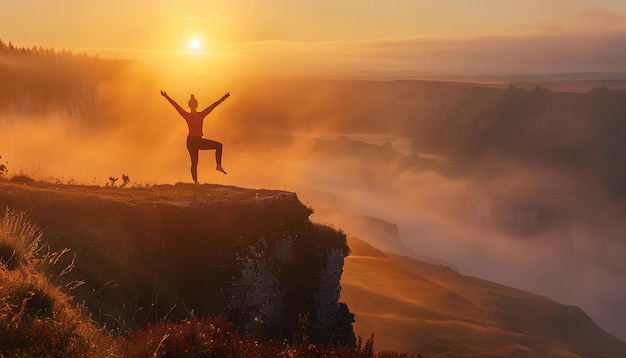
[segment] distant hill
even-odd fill
[[[355,332],[360,335],[375,334],[376,349],[385,350],[391,349],[420,354],[425,357],[626,357],[626,344],[602,330],[579,308],[559,304],[547,298],[472,277],[464,276],[446,267],[430,264],[381,251],[356,238],[348,238],[352,253],[347,259],[342,280],[342,298],[356,315]]]

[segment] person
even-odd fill
[[[199,185],[197,178],[197,170],[199,154],[199,150],[215,150],[216,170],[226,174],[226,172],[221,165],[223,144],[219,142],[203,138],[203,124],[204,118],[220,104],[230,96],[230,92],[226,92],[224,96],[200,112],[197,111],[198,105],[198,101],[192,93],[188,102],[190,112],[186,111],[164,91],[160,91],[161,95],[167,99],[168,101],[186,121],[189,131],[186,144],[191,160],[191,173],[194,184]]]

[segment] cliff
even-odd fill
[[[341,288],[339,283],[348,249],[345,236],[341,231],[309,221],[311,209],[302,204],[294,193],[213,185],[194,186],[182,184],[127,188],[73,186],[31,182],[0,182],[0,209],[24,210],[43,231],[45,240],[52,250],[70,249],[75,257],[67,256],[64,264],[73,266],[72,272],[62,278],[75,298],[85,301],[95,320],[111,328],[122,329],[137,327],[164,317],[181,318],[211,314],[225,315],[242,329],[262,331],[267,337],[290,338],[306,316],[308,333],[314,342],[331,340],[348,345],[354,344],[353,317],[345,304],[338,302]]]

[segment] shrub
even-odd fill
[[[113,176],[112,176],[108,178],[109,180],[109,182],[104,186],[109,187],[116,187],[115,184],[118,180],[118,178]]]
[[[84,356],[95,348],[81,332],[84,332],[83,325],[79,317],[69,306],[69,299],[55,286],[50,284],[45,277],[37,273],[32,273],[23,268],[18,271],[0,271],[0,356]]]
[[[6,177],[8,170],[7,166],[5,164],[1,163],[0,164],[0,179],[2,179]],[[2,159],[2,156],[0,156],[0,159]]]
[[[69,322],[64,322],[60,323],[56,320],[49,318],[37,319],[28,322],[21,321],[13,322],[4,320],[0,321],[0,349],[1,355],[9,357],[25,356],[30,357],[41,357],[45,356],[58,357],[75,357],[84,356],[88,353],[89,349],[88,343],[76,333],[76,327]]]
[[[55,311],[61,308],[55,302],[65,300],[63,295],[56,286],[50,284],[47,279],[39,274],[23,269],[17,271],[3,271],[0,277],[0,292],[4,305],[4,315],[12,321],[21,320],[27,320],[31,321],[35,319],[52,318],[55,316]]]
[[[55,305],[55,300],[52,296],[50,288],[40,284],[39,285],[32,282],[26,282],[16,287],[17,288],[8,293],[7,299],[11,306],[18,310],[15,316],[23,316],[30,319],[53,318]]]
[[[118,187],[122,188],[125,188],[130,183],[130,179],[128,175],[122,174],[122,179],[123,183]]]

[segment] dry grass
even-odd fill
[[[37,252],[40,248],[42,234],[36,226],[30,223],[24,213],[16,213],[8,209],[6,209],[3,217],[0,218],[0,266],[9,270],[14,270],[28,264],[31,260],[35,259]]]
[[[228,321],[221,317],[207,317],[202,319],[194,319],[176,323],[162,321],[130,334],[124,348],[125,356],[130,357],[241,357],[314,358],[318,357],[349,358],[399,358],[410,357],[406,354],[390,351],[373,354],[373,337],[365,342],[359,341],[358,346],[354,349],[326,344],[312,344],[306,335],[300,335],[291,342],[262,339],[258,334],[238,332]]]
[[[46,269],[55,264],[62,253],[52,253],[43,250],[40,230],[28,220],[25,214],[6,210],[5,214],[0,220],[0,247],[4,248],[0,270],[0,356],[30,356],[34,357],[45,356],[99,356],[105,354],[105,350],[112,346],[103,342],[110,342],[110,336],[96,329],[81,307],[72,304],[70,297],[63,293],[59,286],[51,282],[47,276]]]

